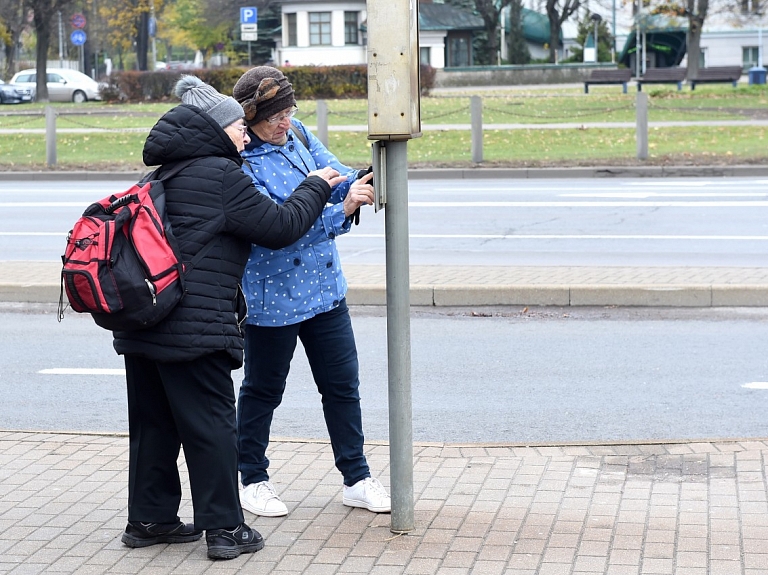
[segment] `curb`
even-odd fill
[[[412,286],[410,290],[410,305],[416,307],[554,306],[565,307],[610,306],[631,307],[768,307],[768,285],[672,285],[668,286],[636,285],[609,286],[605,285],[580,285],[576,286],[560,285],[517,285],[513,286],[459,285],[455,286]],[[0,302],[58,304],[60,296],[60,285],[29,285],[0,283]],[[386,306],[386,287],[382,285],[349,284],[347,300],[350,305],[365,306]]]
[[[408,178],[414,180],[437,179],[525,179],[605,178],[616,177],[631,178],[654,177],[768,177],[768,166],[753,165],[740,165],[736,166],[611,166],[532,168],[496,168],[476,167],[472,168],[408,169]],[[49,170],[24,172],[14,171],[0,171],[0,181],[112,181],[137,180],[145,175],[146,171],[126,171],[106,172]]]

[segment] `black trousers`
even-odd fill
[[[181,487],[177,461],[182,445],[189,474],[195,525],[201,529],[230,528],[244,522],[238,493],[236,418],[234,390],[231,375],[231,359],[226,352],[216,352],[188,362],[162,363],[134,356],[125,355],[130,439],[128,521],[168,523],[177,521],[181,495]]]

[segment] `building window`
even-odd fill
[[[290,13],[285,15],[287,34],[287,46],[297,46],[297,15],[294,13]]]
[[[358,12],[345,11],[344,14],[345,45],[355,45],[359,44],[358,38],[359,16]]]
[[[744,14],[761,14],[761,4],[760,0],[741,0],[741,12]]]
[[[430,65],[431,64],[430,60],[430,56],[431,48],[429,47],[420,47],[420,64]]]
[[[331,12],[310,12],[309,18],[310,45],[331,45]]]
[[[699,63],[699,68],[705,68],[707,59],[706,56],[706,52],[705,48],[700,50]]]
[[[759,50],[757,46],[742,47],[743,60],[743,64],[744,68],[749,68],[754,67],[758,65],[759,54]]]

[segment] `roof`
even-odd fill
[[[422,30],[479,30],[484,28],[484,24],[481,17],[457,7],[446,4],[426,3],[419,3],[419,28]]]
[[[522,8],[522,18],[523,36],[525,40],[535,44],[547,44],[550,40],[550,24],[547,15],[526,8]],[[508,34],[511,28],[509,18],[505,22],[505,30]],[[563,35],[561,29],[560,40],[562,41]]]

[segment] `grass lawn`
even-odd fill
[[[510,130],[487,129],[484,133],[484,163],[499,166],[638,164],[634,129],[618,128],[584,128],[582,124],[601,122],[634,122],[636,93],[622,94],[618,86],[598,86],[586,96],[579,88],[499,89],[483,92],[483,124],[526,124],[529,128]],[[102,128],[138,130],[112,133],[59,133],[57,139],[58,169],[144,169],[140,154],[148,130],[162,114],[176,103],[111,105],[91,103],[85,105],[55,104],[59,111],[75,110],[86,114],[58,116],[57,128]],[[650,128],[648,163],[735,164],[761,162],[768,156],[765,152],[766,127],[760,126],[716,127]],[[738,86],[705,85],[694,91],[663,88],[649,91],[649,120],[654,121],[735,120],[768,119],[768,86]],[[409,163],[414,166],[471,166],[470,130],[425,130],[422,137],[408,142]],[[13,133],[0,136],[0,170],[42,169],[45,163],[45,140],[43,134]],[[470,123],[469,94],[444,93],[421,99],[422,126]],[[329,132],[329,147],[346,164],[360,166],[370,163],[370,143],[365,132]],[[0,107],[0,129],[44,128],[43,104]],[[328,102],[330,126],[367,124],[367,100],[332,100]],[[315,101],[301,101],[297,117],[310,126],[317,124]],[[540,123],[568,123],[574,127],[559,129],[536,129]]]

